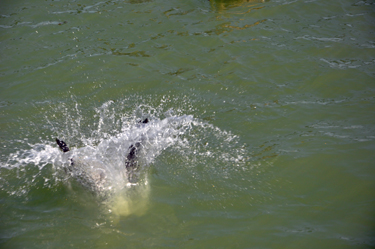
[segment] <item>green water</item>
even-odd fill
[[[62,1],[1,1],[0,6],[0,190],[0,248],[336,248],[373,248],[375,244],[375,144],[375,79],[375,24],[374,1],[346,0],[329,1],[317,0],[223,1],[192,0]],[[120,195],[119,206],[109,207],[74,179],[56,173],[56,161],[49,160],[59,153],[54,142],[55,137],[64,138],[73,150],[85,147],[91,141],[105,140],[121,133],[122,120],[136,120],[139,111],[161,121],[171,109],[174,116],[193,115],[194,121],[188,131],[182,132],[172,145],[162,151],[146,166],[147,188]]]

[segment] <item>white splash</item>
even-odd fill
[[[92,109],[84,109],[73,99],[72,104],[59,103],[57,107],[52,106],[51,111],[46,113],[44,122],[50,130],[50,137],[46,140],[40,139],[38,143],[31,143],[19,142],[23,147],[10,154],[5,162],[1,162],[0,186],[10,195],[26,196],[30,190],[40,187],[59,190],[61,183],[71,186],[81,186],[82,191],[91,192],[99,202],[108,204],[109,212],[120,215],[141,214],[147,209],[150,192],[149,177],[148,173],[150,166],[155,163],[158,157],[167,151],[162,160],[177,163],[168,167],[167,172],[182,171],[188,176],[194,176],[195,178],[216,177],[221,180],[231,172],[241,170],[248,157],[242,147],[237,147],[238,137],[191,116],[183,114],[183,110],[164,109],[163,103],[156,107],[142,103],[135,108],[129,110],[125,101],[107,101],[99,107]],[[131,144],[140,143],[140,150],[137,156],[137,169],[131,172],[127,171],[125,163]],[[70,148],[69,152],[63,153],[54,141],[55,137],[65,141]],[[206,169],[196,176],[195,168],[196,164]],[[189,179],[177,178],[171,181],[190,181]],[[148,117],[149,123],[139,122]],[[225,166],[220,166],[224,162]]]

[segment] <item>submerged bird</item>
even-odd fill
[[[69,158],[70,164],[67,170],[69,170],[83,185],[88,187],[94,191],[99,192],[104,189],[106,184],[105,180],[107,177],[105,171],[99,167],[94,167],[94,165],[87,165],[91,162],[83,161],[79,158]],[[125,158],[125,167],[127,174],[129,184],[136,180],[134,174],[138,167],[138,158],[140,151],[142,147],[142,141],[137,141],[129,146],[127,154]],[[65,153],[71,151],[65,142],[56,138],[56,142],[60,149]],[[146,125],[149,121],[148,118],[145,119],[138,122]],[[90,163],[98,164],[97,160]]]
[[[136,169],[138,165],[137,158],[141,144],[140,142],[136,142],[133,146],[133,143],[129,148],[130,150],[127,156],[127,161],[126,159],[125,165],[127,170],[130,171],[133,169]],[[145,124],[149,122],[148,118],[147,118],[144,120],[139,122],[139,123],[143,123]]]

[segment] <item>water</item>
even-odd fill
[[[221,1],[192,0],[186,1],[131,0],[127,1],[1,1],[0,6],[1,51],[0,118],[0,244],[2,248],[165,248],[371,248],[375,246],[374,227],[374,177],[374,67],[374,1],[323,1],[319,0]],[[139,169],[131,180],[124,167],[129,145],[142,140],[142,150],[139,156]],[[64,140],[72,150],[64,155],[55,144],[55,137]],[[71,157],[78,162],[72,172],[68,170]],[[147,124],[137,123],[146,117],[151,121]]]

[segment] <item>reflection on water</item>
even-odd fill
[[[223,27],[224,27],[237,30],[241,30],[256,26],[257,25],[258,25],[263,22],[267,20],[265,18],[264,20],[258,21],[252,24],[248,24],[241,27],[237,26],[230,25],[224,24]]]
[[[251,9],[260,9],[258,8],[254,8],[256,3],[263,3],[267,1],[265,0],[209,0],[211,3],[211,7],[219,12],[232,8],[237,7],[244,5],[249,4],[249,5],[245,7],[249,7],[250,9],[243,13],[247,13],[251,11]]]
[[[153,0],[128,0],[129,3],[134,4],[138,4],[143,3],[150,2]]]

